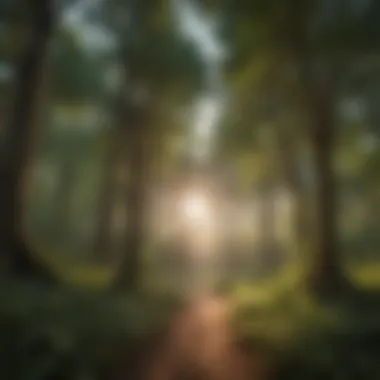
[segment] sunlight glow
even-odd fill
[[[209,222],[212,216],[212,212],[210,203],[206,197],[199,193],[189,193],[184,199],[182,203],[183,211],[185,217],[190,221],[196,223],[201,223],[201,224]]]
[[[215,197],[204,186],[198,185],[191,185],[180,191],[177,206],[178,224],[179,232],[186,242],[192,255],[196,258],[202,260],[213,255],[216,251],[216,247],[218,240],[218,234],[219,232],[217,220],[218,211]]]

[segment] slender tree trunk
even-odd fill
[[[121,243],[119,238],[115,238],[115,233],[114,219],[116,207],[121,204],[120,197],[124,201],[126,190],[126,181],[128,173],[127,153],[126,152],[129,136],[127,136],[127,125],[129,124],[125,106],[125,85],[116,98],[111,100],[110,107],[113,111],[114,115],[112,123],[112,128],[107,136],[108,142],[106,155],[102,173],[102,180],[98,206],[98,217],[94,242],[94,252],[99,261],[105,263],[113,263],[119,259],[121,251],[126,251],[124,246],[125,240]]]
[[[282,165],[283,178],[287,188],[290,192],[293,200],[292,215],[292,227],[294,231],[295,248],[295,256],[298,258],[302,257],[302,249],[307,243],[311,244],[310,223],[309,217],[310,213],[310,208],[304,185],[301,177],[299,161],[300,159],[295,142],[297,136],[293,136],[288,130],[290,128],[294,128],[294,124],[290,126],[286,126],[285,130],[279,130],[279,145],[280,155],[279,160],[281,161]]]
[[[56,184],[53,205],[53,214],[54,220],[53,224],[54,228],[53,235],[53,243],[63,245],[68,241],[68,235],[69,233],[68,228],[70,224],[69,218],[70,212],[70,208],[72,197],[71,197],[74,184],[74,172],[73,164],[70,159],[64,158],[62,163],[61,163]]]
[[[30,40],[19,66],[16,79],[16,89],[13,108],[10,118],[9,126],[4,137],[5,143],[2,150],[0,173],[1,177],[0,198],[0,208],[2,214],[0,220],[0,249],[3,255],[7,255],[11,269],[16,274],[43,279],[53,280],[44,266],[36,260],[29,250],[22,235],[23,220],[22,216],[24,183],[24,172],[28,164],[29,150],[38,92],[42,76],[48,44],[52,33],[53,24],[52,3],[48,0],[40,0],[38,1],[29,1],[30,6],[31,26]]]
[[[110,172],[112,172],[112,168],[106,164],[106,171],[102,185],[101,193],[99,198],[98,209],[98,221],[96,227],[96,232],[94,242],[94,250],[96,258],[103,263],[109,263],[111,258],[112,242],[112,235],[111,231],[112,227],[113,213],[113,183]]]
[[[130,147],[131,153],[129,164],[129,171],[130,175],[127,196],[127,227],[125,248],[126,250],[125,259],[122,266],[124,274],[120,279],[121,284],[129,288],[135,288],[138,284],[140,273],[140,267],[141,257],[143,253],[144,241],[144,234],[145,228],[144,223],[145,203],[145,196],[146,190],[145,186],[143,152],[140,141],[136,141],[135,147]],[[136,136],[138,140],[142,137]]]
[[[305,78],[306,91],[308,91],[310,124],[310,138],[314,161],[316,190],[315,215],[315,259],[312,264],[309,280],[311,288],[316,290],[325,288],[328,292],[338,289],[343,283],[343,276],[339,250],[339,245],[337,213],[337,191],[334,170],[334,152],[335,130],[335,91],[329,69],[326,67],[325,76],[319,77],[309,68],[305,68],[305,72],[310,76]]]
[[[278,255],[275,232],[275,204],[274,187],[271,180],[266,180],[262,185],[260,189],[260,233],[261,231],[260,239],[261,243],[260,245],[262,258],[264,265],[264,271],[271,271],[275,265],[277,255]]]
[[[314,152],[316,183],[316,222],[317,234],[316,245],[318,257],[314,265],[313,272],[314,282],[322,284],[330,282],[334,283],[337,278],[341,276],[341,271],[338,242],[337,219],[337,199],[335,179],[333,167],[334,145],[334,133],[335,125],[334,112],[334,103],[331,89],[327,86],[316,100],[311,115],[313,119],[312,122],[312,141]]]
[[[105,263],[109,263],[113,261],[114,257],[112,228],[115,205],[117,178],[117,167],[121,157],[122,143],[123,139],[118,132],[117,128],[111,132],[108,150],[103,169],[101,188],[98,206],[98,219],[96,227],[96,233],[94,241],[94,252],[99,261]]]
[[[316,58],[311,49],[308,30],[312,8],[310,0],[292,0],[290,12],[289,41],[295,62],[299,70],[299,82],[303,99],[309,118],[309,135],[314,156],[316,191],[316,208],[315,223],[316,231],[315,252],[316,256],[311,268],[309,281],[312,289],[325,289],[332,290],[342,283],[342,269],[339,255],[337,225],[337,197],[333,166],[335,127],[335,86],[336,78],[332,79],[331,65]]]
[[[127,228],[125,236],[125,251],[115,281],[115,287],[132,290],[136,290],[140,279],[141,265],[143,250],[145,243],[146,222],[145,218],[147,201],[147,192],[148,170],[149,165],[148,158],[149,154],[147,150],[149,148],[148,143],[150,136],[150,112],[149,105],[145,101],[139,102],[135,102],[133,98],[136,93],[133,93],[137,89],[132,87],[132,98],[128,98],[124,116],[124,123],[126,135],[126,158],[129,176],[128,181],[128,187],[126,196],[127,208]]]

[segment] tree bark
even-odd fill
[[[297,146],[296,142],[297,136],[292,134],[288,129],[290,128],[294,128],[294,125],[290,125],[279,131],[279,159],[282,164],[283,179],[286,187],[290,192],[294,201],[293,207],[292,226],[294,230],[295,250],[295,256],[298,260],[302,255],[302,250],[305,245],[311,243],[310,222],[310,208],[304,184],[302,180],[298,161],[300,157],[297,150]]]
[[[116,173],[117,165],[121,157],[121,143],[123,140],[116,129],[111,132],[107,155],[103,169],[102,180],[98,206],[98,219],[96,227],[96,233],[94,241],[94,250],[96,258],[103,263],[108,263],[113,262],[113,238],[112,229],[116,192]]]
[[[315,172],[316,190],[316,205],[315,226],[316,230],[315,251],[315,259],[312,263],[309,275],[309,282],[312,290],[326,289],[330,291],[336,289],[342,282],[342,269],[339,254],[337,224],[337,199],[333,165],[335,128],[335,81],[332,77],[331,67],[328,62],[318,59],[312,50],[308,36],[311,11],[311,2],[307,0],[292,0],[290,12],[291,22],[288,26],[289,36],[289,44],[291,52],[299,73],[299,83],[301,91],[302,100],[308,114],[309,120],[308,133],[313,151]]]
[[[276,238],[275,229],[276,210],[275,209],[275,193],[274,195],[275,187],[272,180],[267,180],[260,186],[260,233],[261,231],[260,240],[261,244],[260,245],[261,250],[260,255],[262,255],[262,261],[264,265],[264,271],[266,272],[274,270],[277,265],[279,252]]]
[[[0,251],[5,255],[11,270],[14,274],[43,279],[51,281],[53,278],[45,266],[39,262],[31,253],[25,242],[22,232],[23,223],[22,214],[23,193],[25,184],[25,170],[28,165],[30,141],[32,136],[33,121],[37,104],[37,96],[42,76],[48,44],[52,33],[54,20],[53,19],[52,3],[48,0],[30,0],[31,27],[30,40],[24,55],[21,59],[17,72],[15,96],[13,102],[13,110],[10,115],[10,122],[4,136],[4,145],[2,151],[0,173],[1,177],[0,198],[0,207],[2,214],[0,220]]]
[[[54,213],[54,218],[53,225],[54,227],[52,239],[55,244],[65,245],[68,240],[70,220],[69,219],[71,202],[74,183],[74,166],[70,159],[64,158],[62,163],[61,163],[55,188],[53,205]]]
[[[103,263],[113,263],[119,259],[121,251],[125,251],[124,240],[121,244],[119,237],[115,239],[114,232],[114,217],[116,206],[121,203],[125,203],[126,183],[126,177],[128,170],[128,163],[126,150],[129,138],[127,134],[127,125],[129,124],[125,106],[125,86],[121,86],[123,87],[117,97],[111,101],[110,108],[113,113],[112,127],[107,136],[108,140],[107,150],[104,164],[102,172],[102,180],[98,204],[98,218],[96,228],[96,234],[94,240],[94,246],[93,250],[97,259]],[[124,173],[121,177],[121,168],[124,168]]]
[[[127,103],[124,116],[123,116],[126,140],[126,163],[129,175],[128,182],[128,187],[126,196],[127,210],[127,226],[125,236],[125,253],[122,258],[115,280],[115,287],[131,290],[136,290],[139,284],[141,268],[141,262],[145,240],[146,222],[145,218],[147,199],[148,166],[150,129],[150,113],[149,104],[144,102],[139,104],[134,102],[133,97],[133,91],[137,89],[132,87],[132,97],[127,99]]]
[[[337,197],[335,179],[333,166],[334,152],[334,132],[335,126],[333,92],[327,85],[315,100],[314,106],[311,110],[312,124],[312,129],[311,133],[314,152],[315,171],[316,179],[316,243],[317,259],[314,264],[313,271],[314,283],[320,284],[325,283],[335,283],[341,275],[341,266],[339,255],[337,223]]]

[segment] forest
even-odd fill
[[[373,0],[0,0],[0,380],[320,380],[380,380],[380,234],[380,1]]]

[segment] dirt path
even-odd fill
[[[174,322],[170,332],[165,340],[159,346],[150,359],[147,360],[142,380],[247,380],[264,380],[269,379],[269,366],[260,355],[249,355],[241,350],[236,342],[230,323],[230,311],[226,301],[213,297],[203,296],[191,302],[188,308],[182,312]]]

